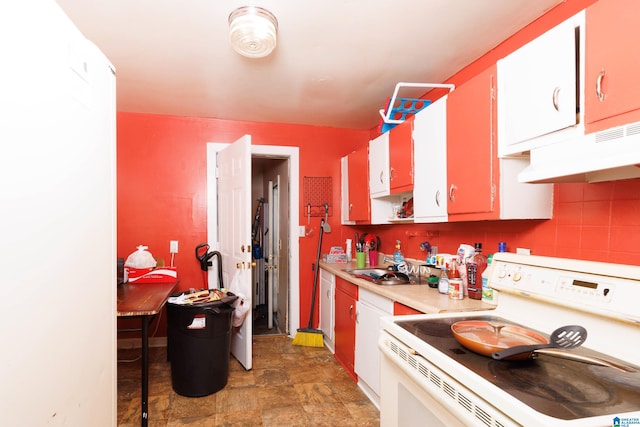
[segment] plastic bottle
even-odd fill
[[[450,278],[457,278],[457,279],[461,278],[457,260],[453,259],[452,259],[449,265],[448,276]]]
[[[487,258],[487,269],[483,272],[482,277],[482,301],[489,304],[497,305],[497,295],[492,288],[488,287],[488,281],[490,273],[493,256],[491,253]],[[498,247],[498,252],[506,252],[506,242],[499,242]]]
[[[403,255],[401,249],[401,244],[400,240],[397,240],[395,246],[395,251],[393,257],[393,261],[396,267],[401,263],[403,262]]]
[[[438,292],[442,294],[448,294],[449,288],[449,279],[447,273],[447,267],[443,267],[442,270],[441,275],[438,282]]]
[[[489,304],[496,305],[497,303],[494,297],[495,295],[493,289],[488,286],[489,273],[491,269],[490,267],[492,263],[493,254],[489,254],[487,257],[487,267],[482,274],[482,301]]]
[[[487,257],[482,252],[482,243],[475,243],[474,245],[475,253],[471,259],[466,263],[467,280],[468,294],[469,298],[479,300],[482,298],[482,273],[487,269]]]

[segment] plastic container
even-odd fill
[[[172,386],[175,392],[183,396],[192,397],[200,397],[212,394],[225,387],[228,379],[231,336],[234,309],[230,304],[238,297],[228,298],[224,300],[190,305],[167,303],[167,322],[168,358],[171,365]]]

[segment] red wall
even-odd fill
[[[334,230],[339,229],[340,177],[340,158],[368,142],[368,131],[282,124],[246,122],[127,113],[119,112],[117,118],[117,137],[118,219],[117,244],[118,256],[127,257],[140,244],[147,245],[154,256],[164,258],[166,263],[170,263],[169,240],[179,240],[179,252],[175,258],[182,289],[203,287],[201,271],[194,252],[197,245],[206,242],[207,229],[206,142],[232,142],[246,134],[252,135],[252,144],[261,145],[300,146],[300,177],[301,205],[303,201],[303,176],[332,176],[332,208],[329,220]],[[315,232],[308,237],[300,239],[300,278],[302,307],[302,318],[308,318],[308,307],[313,280],[312,267],[316,255],[319,218],[311,218]],[[339,233],[325,234],[324,247],[339,243]],[[300,205],[300,225],[307,225],[307,216]]]
[[[425,256],[419,249],[420,243],[426,240],[438,247],[440,253],[455,253],[460,243],[482,242],[486,253],[496,252],[500,241],[507,241],[508,251],[514,251],[519,247],[532,249],[532,254],[640,265],[640,247],[637,242],[640,235],[640,179],[592,184],[556,184],[554,198],[554,218],[550,220],[524,220],[412,225],[392,225],[360,228],[360,232],[376,233],[382,240],[382,252],[391,253],[396,239],[401,239],[405,256],[422,260]]]
[[[460,243],[483,242],[486,252],[496,251],[498,241],[507,241],[509,251],[519,247],[531,248],[534,254],[638,264],[640,249],[636,244],[640,225],[640,180],[595,184],[560,184],[555,186],[554,219],[546,221],[495,221],[425,225],[402,225],[367,227],[340,227],[340,157],[367,143],[370,135],[375,132],[282,124],[228,121],[215,119],[174,117],[119,112],[117,127],[118,149],[118,255],[126,257],[139,244],[148,245],[152,253],[169,261],[169,240],[179,240],[179,251],[175,260],[183,289],[202,286],[202,278],[194,252],[195,246],[206,241],[206,142],[231,142],[245,134],[250,134],[254,144],[300,146],[300,225],[308,225],[303,204],[302,184],[304,176],[333,176],[332,215],[329,220],[333,231],[325,235],[324,248],[345,242],[355,231],[376,233],[382,238],[382,252],[392,252],[395,239],[401,239],[406,257],[421,258],[425,255],[418,250],[419,243],[426,240],[439,247],[440,252],[454,252]],[[568,0],[448,80],[459,85],[497,60],[593,2],[595,0]],[[306,323],[313,279],[312,266],[316,254],[318,218],[311,218],[315,233],[300,239],[300,324]]]

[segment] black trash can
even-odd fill
[[[232,318],[234,309],[230,304],[238,298],[233,296],[218,301],[186,305],[167,303],[168,341],[168,357],[171,367],[172,386],[175,392],[181,395],[189,397],[199,397],[209,395],[223,389],[228,381],[230,346],[232,327]]]

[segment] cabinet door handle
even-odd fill
[[[352,320],[353,318],[353,310],[354,306],[352,305],[350,305],[349,310],[349,316]]]
[[[353,205],[351,203],[349,206],[349,213],[353,212],[352,211],[352,209]]]
[[[457,190],[457,186],[453,184],[450,186],[449,193],[449,200],[452,202],[456,201],[455,200],[455,190]]]
[[[602,102],[604,101],[605,95],[603,91],[602,90],[602,82],[605,76],[605,71],[603,68],[599,73],[596,79],[596,94],[599,101]]]
[[[560,89],[560,87],[556,87],[553,92],[552,101],[554,107],[556,111],[559,111],[559,105],[558,100]]]
[[[384,183],[383,178],[383,171],[380,172],[379,180],[380,178],[380,183],[382,184]]]
[[[440,207],[440,192],[441,191],[437,190],[435,196],[435,200],[436,206]]]
[[[394,168],[390,168],[390,172],[389,177],[390,182],[393,181],[394,177],[394,170],[395,172]]]

